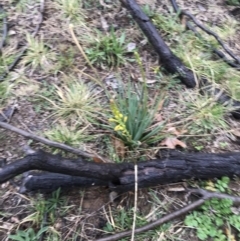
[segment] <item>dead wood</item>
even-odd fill
[[[53,155],[38,149],[35,153],[30,154],[23,158],[4,166],[0,171],[0,183],[3,183],[13,178],[18,175],[31,170],[38,170],[86,178],[90,180],[83,179],[89,183],[90,183],[94,180],[95,185],[106,185],[107,182],[110,190],[115,191],[119,193],[134,190],[134,163],[96,163],[83,160],[81,158],[75,159],[68,159],[64,158],[59,155]],[[142,188],[154,186],[161,184],[172,183],[181,181],[184,179],[192,179],[190,178],[201,179],[218,178],[224,176],[232,177],[240,175],[240,152],[230,152],[232,153],[212,154],[199,153],[193,154],[188,154],[174,155],[167,158],[150,160],[138,163],[138,187]],[[47,180],[47,173],[45,180],[50,185],[53,180],[52,177]],[[67,185],[65,181],[61,184],[61,177],[59,180],[59,186],[63,185]],[[32,183],[31,188],[34,189],[38,189],[39,188]],[[25,183],[26,190],[30,184]],[[69,184],[71,187],[71,180]]]
[[[108,186],[108,181],[103,180],[94,178],[90,178],[73,176],[55,173],[40,173],[32,172],[27,175],[24,179],[20,187],[19,192],[22,193],[33,192],[37,191],[46,192],[51,192],[61,187],[62,188],[69,189],[72,187],[76,187],[87,188],[95,186]]]
[[[133,0],[120,0],[123,4],[130,12],[134,20],[135,20],[154,48],[157,54],[159,55],[161,64],[168,72],[174,74],[178,74],[183,84],[185,84],[187,87],[194,88],[196,85],[193,72],[186,67],[178,57],[174,55],[159,34],[156,28],[152,23],[148,17],[141,9],[139,5]]]

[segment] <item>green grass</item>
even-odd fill
[[[84,15],[82,7],[82,0],[71,0],[67,1],[63,0],[57,0],[58,9],[59,8],[61,9],[63,13],[63,17],[67,19],[71,22],[82,22],[84,18]]]
[[[63,119],[73,124],[83,124],[83,123],[87,124],[96,121],[96,120],[101,113],[102,109],[98,102],[99,97],[97,93],[94,93],[94,90],[88,87],[81,79],[79,80],[69,77],[69,80],[68,80],[60,86],[55,85],[55,89],[53,95],[48,98],[43,96],[44,99],[48,100],[52,107],[55,116],[59,119]]]
[[[66,125],[67,124],[57,124],[59,125],[54,125],[54,127],[44,133],[48,138],[54,141],[66,144],[73,147],[80,147],[84,145],[84,143],[94,138],[89,135],[88,134],[86,128],[84,129],[79,128],[81,127],[75,126],[71,127]]]
[[[47,200],[43,198],[39,195],[39,197],[32,200],[31,206],[30,208],[31,214],[26,217],[21,221],[20,226],[27,222],[29,225],[28,229],[24,228],[24,230],[18,229],[15,233],[8,236],[10,240],[23,241],[36,241],[40,239],[41,234],[47,232],[47,236],[56,236],[57,231],[53,228],[57,218],[57,211],[64,206],[65,202],[64,198],[60,194],[60,189],[56,190],[58,191],[53,192],[51,196]]]
[[[91,63],[98,67],[104,68],[105,66],[112,67],[118,67],[126,62],[127,58],[126,56],[127,52],[126,47],[125,33],[122,33],[120,37],[117,36],[113,29],[109,33],[105,34],[106,33],[97,32],[97,35],[94,37],[92,36],[94,40],[90,45],[90,47],[86,48],[85,51]]]
[[[11,86],[8,82],[4,81],[5,82],[0,82],[0,110],[4,107],[7,101],[7,100],[10,95]]]
[[[45,44],[43,40],[38,40],[27,34],[26,37],[28,43],[28,47],[26,56],[23,58],[22,63],[25,65],[30,67],[31,71],[33,71],[39,68],[43,71],[47,73],[54,69],[54,64],[57,58],[55,52],[51,51]]]
[[[188,133],[196,135],[207,134],[212,134],[230,129],[228,124],[225,119],[226,115],[229,111],[230,108],[218,103],[215,99],[206,95],[202,96],[196,91],[186,91],[181,97],[179,101],[183,107],[178,107],[179,116],[178,118],[182,120],[183,124],[183,129],[188,130]]]

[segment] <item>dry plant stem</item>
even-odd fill
[[[26,52],[28,48],[28,45],[24,47],[14,61],[8,66],[8,70],[0,76],[0,82],[5,80],[4,79],[6,78],[10,71],[12,71],[16,66],[22,58]],[[45,0],[41,0],[40,3],[40,7],[39,11],[40,17],[39,22],[36,27],[33,33],[32,34],[33,37],[35,37],[39,31],[40,28],[43,21],[43,16]],[[0,49],[1,51],[1,47]]]
[[[73,24],[70,24],[69,27],[70,32],[72,37],[80,52],[88,64],[94,72],[94,73],[96,77],[94,80],[102,87],[104,88],[103,84],[99,81],[98,80],[100,79],[98,74],[96,70],[92,65],[85,53],[78,41],[75,34],[73,30],[74,27]]]
[[[211,30],[207,28],[202,24],[190,13],[186,11],[180,9],[177,4],[175,0],[171,0],[172,6],[173,4],[174,9],[176,12],[180,12],[180,14],[185,15],[191,19],[199,28],[208,34],[214,37],[223,48],[229,55],[230,56],[238,63],[236,64],[240,64],[240,58],[236,57],[224,43],[218,35]],[[188,26],[189,28],[189,25]]]
[[[0,43],[0,53],[1,55],[1,51],[5,43],[7,36],[8,29],[7,26],[7,20],[5,15],[3,18],[3,28],[2,35],[2,39]],[[0,14],[4,14],[5,13],[2,5],[0,5]]]
[[[134,241],[135,233],[136,221],[137,207],[138,191],[138,168],[137,164],[134,165],[135,179],[135,184],[134,201],[133,220],[132,230],[131,241]]]
[[[49,146],[55,147],[72,153],[89,158],[96,157],[96,155],[91,154],[81,150],[73,148],[67,145],[49,140],[45,138],[41,137],[38,136],[20,129],[9,124],[8,123],[0,122],[0,127],[12,131],[21,135],[25,137],[33,140],[38,141]]]
[[[240,203],[240,197],[236,197],[225,194],[213,192],[211,192],[201,189],[190,189],[191,194],[192,193],[196,193],[202,195],[202,198],[174,212],[167,215],[166,216],[146,225],[140,228],[135,229],[135,234],[137,234],[148,231],[157,227],[165,223],[184,215],[200,206],[207,200],[212,198],[229,199],[233,201],[233,203],[238,204]],[[111,241],[118,240],[122,238],[127,237],[131,235],[132,231],[130,230],[131,231],[127,231],[115,234],[104,238],[98,239],[95,241]]]

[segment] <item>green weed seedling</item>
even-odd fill
[[[67,46],[67,48],[59,52],[61,53],[57,56],[57,62],[55,70],[55,72],[62,71],[66,71],[70,68],[74,66],[74,58],[75,54],[73,48],[71,46]]]
[[[85,128],[80,128],[77,126],[69,127],[65,125],[59,124],[60,125],[55,125],[54,128],[51,129],[45,132],[45,135],[50,139],[57,142],[66,144],[73,147],[79,147],[83,142],[87,142],[88,140],[92,139],[91,136],[86,134]]]
[[[52,193],[52,197],[47,200],[46,200],[41,197],[33,201],[32,208],[33,213],[23,219],[22,223],[29,222],[38,227],[40,227],[43,222],[43,219],[46,214],[48,215],[49,219],[49,224],[52,225],[54,224],[56,217],[56,212],[58,208],[59,207],[63,206],[64,202],[64,200],[61,196],[60,198],[60,189],[58,189],[58,190]]]
[[[196,228],[197,237],[201,240],[209,240],[210,237],[214,241],[221,241],[236,240],[238,239],[230,239],[230,236],[233,237],[233,234],[231,234],[231,227],[238,231],[238,238],[240,238],[240,216],[232,213],[231,209],[232,205],[232,201],[228,199],[222,199],[212,198],[211,200],[207,200],[201,207],[199,211],[193,211],[192,214],[186,216],[184,222],[187,226],[191,227]],[[224,177],[218,180],[214,183],[210,182],[210,184],[208,183],[206,188],[213,191],[228,192],[229,177]],[[224,232],[225,229],[228,232]]]
[[[59,240],[57,236],[59,235],[53,227],[56,221],[58,209],[64,207],[64,203],[65,203],[64,199],[60,195],[60,189],[56,190],[58,191],[53,192],[50,198],[46,200],[41,197],[33,201],[32,208],[33,213],[23,219],[21,223],[28,223],[31,227],[24,231],[22,230],[16,230],[16,234],[8,236],[9,240],[18,241],[37,241],[41,238],[42,233],[47,232],[49,237],[56,237],[50,240]],[[47,218],[45,221],[44,219],[47,214]]]
[[[0,111],[3,108],[6,101],[9,95],[11,87],[10,84],[5,81],[3,82],[1,82],[0,85]]]
[[[47,231],[49,227],[45,227],[41,228],[36,234],[35,231],[31,228],[30,228],[24,231],[20,230],[17,231],[15,235],[9,235],[9,237],[7,237],[11,240],[18,241],[38,241],[42,234]]]
[[[72,0],[68,1],[64,0],[57,0],[59,7],[62,11],[65,18],[69,19],[70,21],[77,22],[81,22],[83,19],[82,0]]]
[[[133,212],[132,210],[128,210],[128,211],[123,208],[120,209],[115,211],[112,217],[112,219],[108,219],[109,221],[109,223],[108,221],[103,229],[103,230],[108,233],[114,233],[119,232],[130,229],[132,228],[133,216]],[[145,218],[138,214],[137,216],[136,223],[136,227],[140,227],[145,225],[147,224],[147,220]],[[137,235],[135,240],[145,240],[145,238],[149,238],[149,236],[154,236],[154,231],[150,231],[140,235]],[[130,239],[128,238],[122,238],[124,239],[120,239],[120,241],[126,241]]]
[[[56,54],[46,47],[44,42],[41,40],[34,39],[31,35],[27,34],[26,37],[28,43],[28,47],[26,56],[24,57],[22,61],[24,65],[27,65],[31,66],[32,71],[33,71],[38,68],[45,71],[49,72],[50,70],[54,69],[54,63],[56,60]]]
[[[228,5],[232,5],[235,6],[240,5],[240,1],[238,0],[228,0],[226,1]]]
[[[80,80],[72,79],[74,80],[66,81],[63,85],[59,86],[55,85],[54,95],[48,98],[43,96],[42,97],[47,100],[53,105],[52,109],[54,113],[57,117],[62,118],[67,121],[69,121],[74,124],[79,123],[83,123],[87,124],[94,121],[96,117],[100,114],[101,110],[100,106],[97,103],[98,96],[85,84]]]
[[[13,0],[12,2],[16,4],[16,9],[20,12],[26,12],[27,8],[32,5],[37,2],[34,0]]]
[[[8,71],[8,66],[11,65],[15,58],[16,58],[16,54],[12,52],[4,52],[0,54],[0,76],[4,74],[4,73]]]
[[[117,37],[113,29],[112,29],[110,33],[106,35],[99,32],[91,45],[91,47],[87,48],[85,51],[91,63],[96,65],[100,67],[104,67],[106,65],[110,67],[117,67],[125,63],[126,59],[125,55],[126,53],[125,35],[123,32],[120,37]]]
[[[226,114],[229,110],[229,108],[223,105],[218,103],[215,99],[207,96],[208,95],[202,96],[198,92],[194,92],[190,91],[191,92],[186,92],[180,101],[183,105],[181,109],[179,107],[180,116],[181,114],[183,121],[184,119],[185,124],[184,128],[188,130],[190,134],[194,135],[199,134],[213,134],[220,131],[226,131],[229,127],[229,126],[225,119]]]

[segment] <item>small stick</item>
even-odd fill
[[[82,156],[90,158],[96,157],[96,155],[77,149],[74,148],[64,144],[56,142],[50,140],[33,134],[20,129],[11,125],[0,121],[0,127],[17,133],[27,138],[29,138],[33,140],[38,141],[49,146],[55,147],[72,153]],[[101,159],[103,159],[102,157]]]

